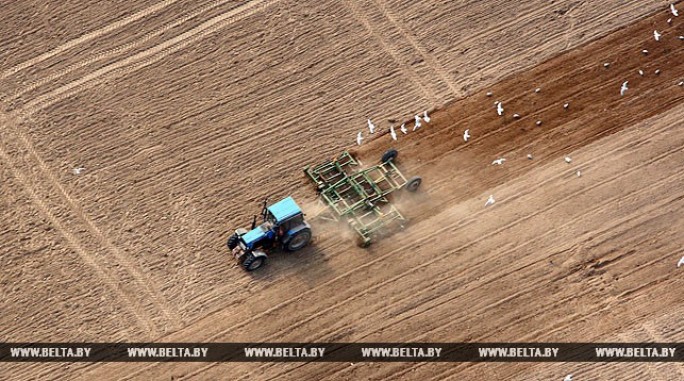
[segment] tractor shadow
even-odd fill
[[[315,237],[308,246],[295,252],[290,252],[277,250],[269,254],[267,265],[265,267],[253,272],[247,273],[255,280],[276,280],[280,278],[288,278],[295,277],[299,279],[309,286],[315,286],[328,279],[334,274],[333,270],[328,264],[324,251],[317,246]]]
[[[334,277],[336,272],[329,264],[328,250],[334,240],[343,239],[340,235],[346,236],[349,228],[345,223],[315,218],[308,221],[312,224],[313,237],[309,245],[295,252],[289,252],[281,250],[275,250],[269,254],[267,265],[263,268],[248,274],[255,280],[271,281],[286,277],[290,278],[294,277],[311,287],[315,286]]]

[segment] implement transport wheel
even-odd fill
[[[398,151],[395,149],[389,149],[382,155],[381,159],[381,163],[386,163],[390,161],[393,161],[398,155]]]
[[[370,238],[366,238],[359,235],[358,234],[356,241],[357,245],[362,248],[366,248],[370,246],[372,241]]]
[[[236,247],[237,247],[239,240],[239,238],[237,234],[234,234],[230,236],[227,242],[227,245],[230,250],[232,250]]]
[[[255,257],[253,253],[248,253],[245,259],[242,264],[243,268],[247,271],[253,271],[263,266],[266,262],[266,257],[262,256],[256,256]]]
[[[295,251],[300,249],[308,245],[312,237],[311,229],[305,228],[293,234],[295,235],[290,239],[286,245],[286,251]]]
[[[421,177],[417,176],[412,176],[407,182],[405,186],[408,191],[412,192],[416,192],[420,185],[422,181]]]

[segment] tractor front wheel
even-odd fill
[[[243,268],[247,271],[253,271],[263,266],[266,262],[266,256],[256,256],[251,252],[247,254],[246,253],[246,257],[242,264]]]
[[[293,234],[291,239],[287,242],[286,247],[286,251],[295,251],[300,249],[308,245],[312,237],[311,229],[305,228]]]
[[[238,245],[239,239],[238,235],[234,233],[234,234],[230,236],[227,242],[227,244],[228,248],[232,251]]]

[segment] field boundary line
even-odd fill
[[[97,263],[97,260],[84,249],[80,241],[69,232],[69,231],[50,210],[50,209],[36,193],[28,180],[16,169],[12,159],[2,146],[3,142],[0,142],[0,158],[6,162],[11,173],[19,182],[38,209],[67,241],[84,263],[95,270],[98,276],[109,289],[123,302],[123,306],[132,314],[137,321],[140,328],[147,332],[158,332],[152,323],[148,314],[137,303],[133,302],[119,286],[119,282],[110,276],[105,269]]]
[[[65,205],[84,223],[91,235],[99,241],[101,245],[113,254],[118,261],[150,297],[150,301],[163,313],[166,322],[171,323],[173,328],[181,327],[181,319],[177,311],[174,310],[161,292],[156,289],[151,283],[149,278],[136,267],[128,256],[124,255],[96,225],[87,215],[77,202],[72,198],[37,152],[30,140],[24,133],[20,131],[18,126],[9,127],[7,132],[16,136],[21,144],[24,148],[38,165],[37,167],[45,180],[49,181],[50,184],[59,191],[59,195],[65,201]]]
[[[70,65],[54,74],[45,76],[36,80],[32,81],[25,87],[16,92],[12,96],[15,101],[25,94],[83,67],[87,66],[95,62],[112,57],[141,45],[149,41],[153,38],[181,25],[190,20],[210,10],[227,3],[233,0],[216,0],[203,7],[172,22],[166,24],[156,30],[150,31],[138,39],[101,52],[76,63]]]
[[[50,58],[67,50],[96,38],[127,25],[165,8],[170,5],[177,2],[179,0],[165,0],[151,6],[110,24],[71,40],[48,51],[24,62],[16,65],[6,70],[0,75],[0,79],[4,79],[16,73]]]
[[[465,94],[458,90],[450,77],[448,73],[435,57],[424,50],[417,41],[395,18],[386,5],[385,0],[372,0],[374,4],[378,7],[385,18],[390,22],[422,57],[427,64],[442,80],[449,88],[455,96],[462,96]]]
[[[103,67],[91,73],[40,96],[27,103],[19,110],[19,114],[29,115],[80,92],[86,83],[94,81],[94,85],[84,88],[89,88],[102,81],[102,77],[111,72],[120,73],[117,75],[125,75],[152,64],[198,40],[219,30],[233,23],[264,9],[281,0],[253,0],[212,18],[193,28],[181,34],[143,51]],[[129,64],[133,67],[126,68]]]
[[[379,44],[380,48],[386,52],[399,67],[399,68],[413,83],[417,85],[425,100],[436,103],[441,103],[437,96],[432,90],[428,89],[424,86],[414,70],[408,65],[403,62],[399,57],[400,54],[388,43],[384,39],[380,33],[376,32],[369,21],[357,7],[354,0],[344,0],[345,7],[350,10],[353,16],[371,35]]]

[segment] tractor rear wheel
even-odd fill
[[[287,243],[285,247],[287,251],[295,251],[300,249],[308,245],[312,237],[311,229],[305,228],[295,233],[292,237]]]
[[[390,161],[393,161],[398,155],[398,151],[395,149],[389,149],[382,155],[381,159],[381,163],[386,163]]]
[[[227,242],[227,245],[230,250],[232,250],[236,247],[237,247],[239,240],[239,238],[237,234],[234,234],[230,236]]]
[[[422,182],[422,181],[421,177],[417,176],[415,176],[410,178],[407,182],[405,186],[408,191],[412,192],[416,192]]]
[[[247,254],[246,253],[246,257],[242,264],[243,268],[247,271],[253,271],[263,266],[266,262],[266,256],[256,256],[251,252]]]

